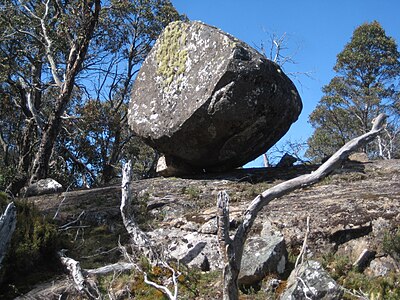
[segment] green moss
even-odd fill
[[[2,286],[0,286],[0,299],[12,299],[20,294],[29,290],[37,283],[50,278],[62,271],[56,252],[63,247],[63,243],[57,230],[57,226],[50,220],[46,218],[35,208],[33,204],[22,201],[16,202],[17,214],[17,224],[11,241],[9,250],[3,262],[4,264],[0,274],[3,278]]]
[[[160,44],[157,50],[156,55],[157,64],[158,64],[157,74],[163,77],[165,87],[168,87],[176,77],[184,73],[186,69],[186,63],[188,56],[188,51],[181,48],[186,44],[187,37],[186,30],[188,26],[186,23],[178,21],[169,24],[165,29],[160,39]]]

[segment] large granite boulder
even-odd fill
[[[216,28],[199,22],[173,22],[166,27],[143,64],[135,82],[129,108],[129,123],[132,130],[149,144],[164,154],[174,165],[191,167],[196,170],[217,171],[238,167],[259,156],[276,143],[288,130],[292,123],[296,121],[302,109],[301,99],[295,86],[277,65],[243,42]]]

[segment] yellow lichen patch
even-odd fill
[[[177,22],[173,22],[168,25],[160,38],[160,43],[156,53],[157,67],[157,74],[163,77],[165,86],[169,86],[177,75],[184,74],[186,67],[186,63],[188,56],[187,50],[183,49],[183,47],[186,43],[187,36],[186,31],[188,24],[178,21]]]

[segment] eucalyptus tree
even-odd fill
[[[127,109],[132,85],[142,63],[151,49],[156,39],[166,25],[171,21],[184,20],[185,16],[179,14],[169,1],[162,0],[130,1],[111,1],[112,9],[106,13],[99,24],[98,43],[104,45],[102,58],[91,70],[90,90],[86,95],[88,99],[77,113],[80,117],[77,121],[76,128],[86,133],[85,135],[76,135],[76,143],[71,144],[73,152],[80,152],[80,158],[91,166],[93,172],[98,174],[98,181],[104,184],[116,177],[120,172],[119,166],[121,161],[131,159],[136,162],[135,171],[145,176],[150,169],[156,158],[156,153],[150,148],[142,143],[129,129],[127,123]]]
[[[308,142],[307,156],[318,160],[331,155],[341,146],[356,136],[366,133],[374,117],[383,112],[389,116],[389,123],[386,129],[386,133],[382,133],[377,144],[362,149],[372,156],[379,155],[389,158],[399,152],[399,106],[400,54],[395,40],[387,35],[382,27],[377,21],[360,25],[356,28],[350,41],[338,55],[334,69],[337,74],[323,89],[324,95],[319,102],[315,110],[311,113],[309,120],[315,130]]]
[[[183,19],[168,0],[112,0],[108,1],[52,0],[5,0],[0,5],[0,71],[1,105],[2,125],[0,130],[1,156],[4,163],[13,166],[18,172],[29,176],[31,182],[46,177],[51,173],[76,182],[90,181],[95,182],[100,176],[102,181],[107,182],[115,175],[114,164],[125,155],[124,149],[133,141],[137,147],[142,148],[126,129],[126,108],[130,89],[140,65],[163,27],[172,20]]]
[[[24,135],[19,150],[19,170],[29,173],[31,182],[46,177],[48,173],[50,160],[56,140],[61,128],[66,109],[72,97],[76,78],[82,70],[92,37],[99,19],[101,7],[101,0],[87,1],[38,1],[6,0],[1,8],[1,16],[3,29],[2,38],[2,52],[5,59],[7,75],[5,82],[12,98],[15,109],[21,111],[24,117]],[[44,103],[44,93],[53,95],[47,98],[48,103]]]

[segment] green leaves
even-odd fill
[[[117,165],[128,156],[135,155],[144,169],[148,169],[154,153],[138,141],[128,141],[131,136],[126,123],[127,104],[130,97],[130,90],[141,64],[149,52],[157,37],[169,22],[187,19],[178,13],[169,0],[116,0],[102,1],[99,19],[95,24],[94,32],[90,39],[85,38],[95,7],[92,1],[72,0],[68,1],[6,0],[0,13],[0,168],[6,166],[25,174],[32,171],[32,164],[45,130],[55,112],[56,102],[60,95],[60,85],[55,85],[54,73],[63,83],[68,77],[72,95],[58,107],[66,110],[61,117],[61,131],[58,135],[49,165],[51,175],[62,181],[67,186],[71,183],[82,184],[82,177],[89,177],[87,181],[106,182],[118,175]],[[105,177],[106,169],[117,170],[110,175]],[[85,58],[81,64],[74,64],[80,56]],[[6,180],[0,178],[0,185],[7,185]],[[50,64],[49,53],[54,64]],[[88,42],[88,48],[82,46]],[[37,113],[34,119],[32,111]],[[134,153],[129,153],[129,149],[133,149]],[[38,123],[44,124],[41,129]]]

